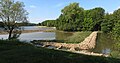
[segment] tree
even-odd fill
[[[116,10],[115,10],[113,14],[114,24],[113,31],[112,32],[115,37],[119,40],[120,40],[120,9]]]
[[[105,11],[103,8],[98,7],[90,10],[90,14],[88,14],[89,17],[93,19],[93,24],[94,22],[93,27],[93,31],[96,31],[101,30],[101,23],[104,17]]]
[[[114,26],[114,24],[113,15],[108,13],[106,14],[105,14],[104,18],[101,24],[101,31],[103,31],[105,33],[110,33],[112,30]]]
[[[83,26],[82,30],[85,31],[91,31],[93,27],[93,22],[92,18],[84,18],[84,22],[82,24]]]
[[[8,38],[9,40],[13,38],[17,38],[21,33],[21,29],[19,25],[17,25],[17,23],[26,22],[27,22],[27,17],[28,13],[27,12],[24,8],[24,4],[23,3],[18,1],[16,2],[12,0],[0,0],[0,21],[1,19],[4,25],[4,29],[9,33],[9,37]]]
[[[81,24],[80,23],[85,19],[83,17],[85,16],[83,15],[84,11],[83,13],[84,9],[80,7],[79,8],[79,3],[78,3],[74,2],[76,3],[71,3],[71,4],[65,7],[63,7],[65,8],[61,10],[62,13],[59,17],[57,22],[61,23],[62,24],[58,25],[60,27],[65,26],[69,26],[69,27],[64,29],[67,31],[70,30],[68,31],[72,30],[70,31],[74,31],[78,30],[78,27],[80,30]],[[63,28],[58,28],[61,29]]]
[[[120,7],[119,9],[114,11],[113,16],[114,20],[116,21],[120,20]]]
[[[120,20],[119,20],[115,23],[115,27],[113,29],[113,33],[117,40],[118,38],[120,41]]]

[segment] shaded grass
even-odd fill
[[[90,32],[75,32],[72,36],[68,37],[65,41],[67,43],[80,43],[81,42],[92,33]]]
[[[0,40],[0,52],[10,50],[15,48],[22,47],[24,45],[25,46],[29,46],[27,45],[31,46],[33,46],[29,44],[24,42],[20,42],[19,40]]]
[[[43,48],[39,47],[41,48],[37,48],[31,45],[26,43],[22,43],[18,41],[19,42],[12,41],[14,42],[10,41],[6,41],[0,40],[0,46],[4,46],[2,47],[0,47],[0,63],[120,63],[120,60],[119,59],[109,58],[94,56],[85,55],[81,54],[77,54],[69,52],[60,51],[49,49]]]

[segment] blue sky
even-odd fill
[[[69,3],[76,2],[80,3],[80,7],[83,7],[85,9],[91,9],[97,7],[101,7],[105,9],[106,11],[107,12],[112,13],[113,11],[118,9],[119,7],[120,9],[120,0],[15,0],[18,1],[24,2],[25,6],[25,8],[29,13],[28,18],[29,16],[29,21],[33,23],[37,23],[41,22],[45,20],[49,20],[58,18],[61,13],[61,9],[62,9],[67,5],[69,5]]]

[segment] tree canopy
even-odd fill
[[[9,33],[9,35],[8,39],[11,39],[17,37],[21,34],[21,31],[19,25],[17,25],[17,23],[26,22],[27,22],[27,17],[28,13],[27,12],[24,8],[24,4],[23,3],[18,1],[16,2],[12,0],[0,0],[0,21],[1,19],[4,25],[4,29]]]
[[[71,31],[94,31],[101,30],[101,22],[102,22],[104,17],[105,11],[104,9],[99,7],[92,9],[88,10],[84,10],[83,8],[79,6],[79,3],[78,3],[74,2],[76,3],[71,3],[71,4],[65,7],[61,10],[61,14],[57,20],[54,21],[52,25],[48,25],[50,26],[54,26],[57,27],[58,30]],[[47,22],[49,23],[48,20]]]

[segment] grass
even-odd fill
[[[69,52],[60,51],[49,49],[43,48],[39,47],[41,48],[38,48],[32,45],[25,43],[24,43],[17,41],[8,41],[0,40],[0,63],[120,63],[120,59],[110,58],[109,58],[94,56],[85,55],[81,54],[77,54]]]
[[[82,42],[85,38],[89,36],[92,32],[73,32],[75,33],[71,32],[63,32],[59,31],[59,33],[58,31],[56,35],[58,35],[57,38],[57,40],[40,40],[32,41],[32,43],[36,44],[33,42],[38,42],[36,43],[43,42],[52,42],[65,43],[78,43]]]
[[[75,32],[72,36],[68,37],[65,41],[67,43],[80,43],[81,42],[92,33],[90,32]]]

